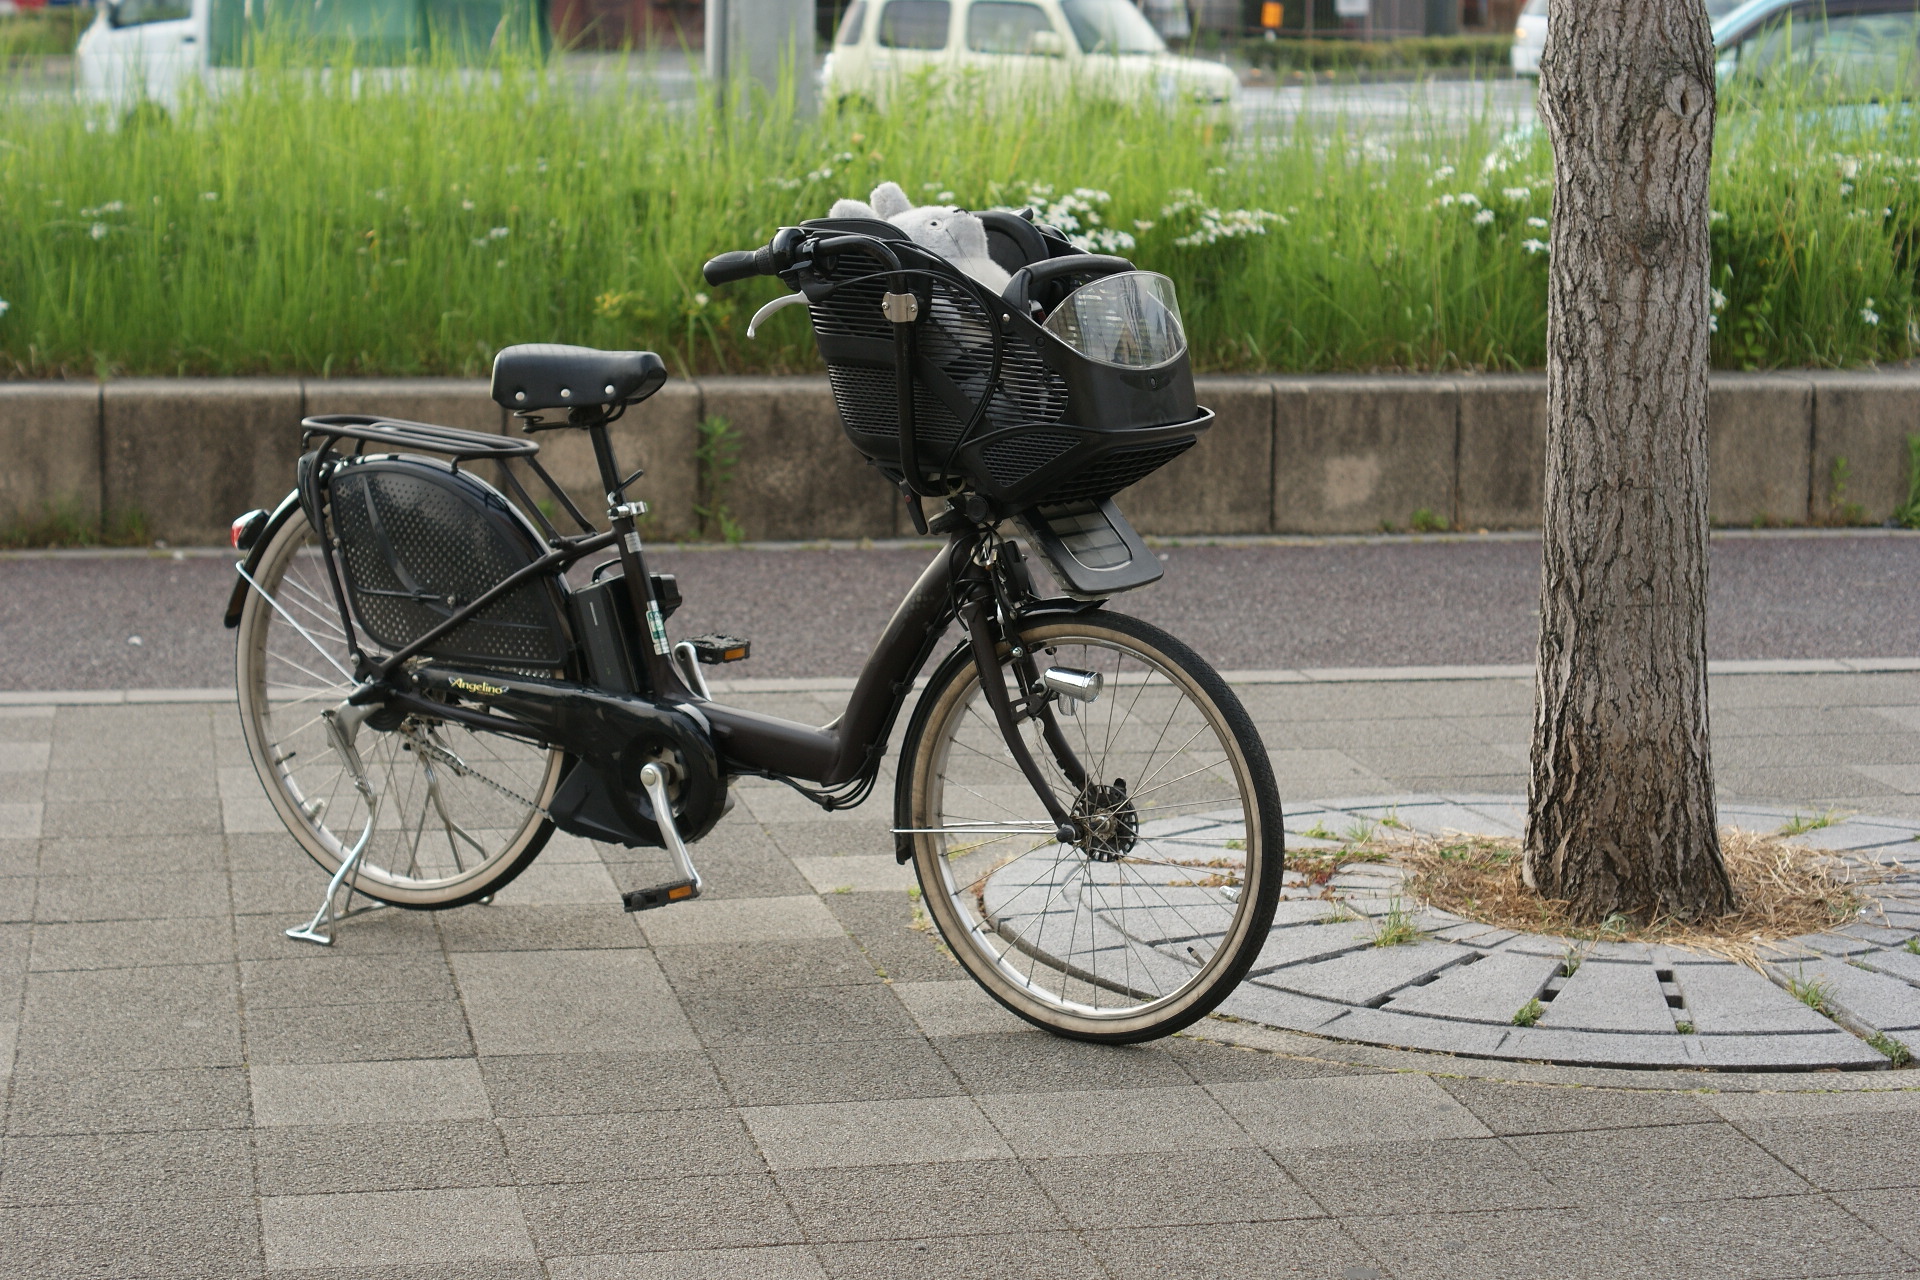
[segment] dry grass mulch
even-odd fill
[[[1289,859],[1290,869],[1301,871],[1311,883],[1326,884],[1338,867],[1360,862],[1389,862],[1407,869],[1406,894],[1437,909],[1500,928],[1565,937],[1573,940],[1657,942],[1717,955],[1758,968],[1758,946],[1840,926],[1858,917],[1870,902],[1862,887],[1887,877],[1885,869],[1791,843],[1777,835],[1728,828],[1721,832],[1722,853],[1736,894],[1737,910],[1709,921],[1685,923],[1663,918],[1641,923],[1616,915],[1597,926],[1573,922],[1566,901],[1546,898],[1524,885],[1519,839],[1472,836],[1428,837],[1378,834],[1347,849]]]

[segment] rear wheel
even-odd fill
[[[261,556],[239,622],[237,653],[238,700],[247,748],[273,808],[300,846],[331,875],[359,841],[367,844],[349,880],[360,893],[397,906],[432,909],[457,906],[495,893],[536,857],[553,830],[544,813],[564,771],[564,752],[411,715],[392,723],[345,704],[354,684],[345,633],[316,538],[304,515],[296,514],[274,537]]]
[[[1242,980],[1266,939],[1281,886],[1283,854],[1280,802],[1263,745],[1238,699],[1205,661],[1156,627],[1122,615],[1099,613],[1026,623],[1020,633],[1038,668],[1100,676],[1100,693],[1070,716],[1055,702],[1057,721],[1088,777],[1074,786],[1045,742],[1038,719],[1026,719],[1020,731],[1081,834],[1065,844],[1008,748],[985,698],[976,667],[964,651],[941,668],[923,697],[902,750],[896,824],[912,832],[916,868],[929,913],[961,964],[995,999],[1020,1016],[1059,1035],[1128,1043],[1169,1034],[1206,1014]],[[1017,698],[1004,649],[1000,674]]]

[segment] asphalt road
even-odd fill
[[[1530,538],[1362,539],[1167,548],[1164,581],[1114,604],[1171,630],[1223,669],[1527,663],[1533,659],[1538,570],[1538,543]],[[220,621],[233,578],[230,556],[155,554],[0,554],[0,690],[212,687],[230,683],[232,638]],[[1920,656],[1920,534],[1717,535],[1712,551],[1709,644],[1712,657],[1739,659]],[[755,656],[727,672],[742,677],[853,675],[894,605],[932,554],[928,548],[691,550],[662,547],[651,552],[656,570],[677,573],[687,602],[669,625],[676,638],[721,629],[752,638]]]

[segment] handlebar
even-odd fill
[[[732,251],[720,254],[706,263],[703,268],[703,275],[709,285],[717,286],[757,276],[776,274],[779,268],[774,264],[771,245],[755,250]]]

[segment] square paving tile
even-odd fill
[[[827,1274],[809,1247],[798,1245],[751,1248],[682,1250],[636,1255],[602,1255],[555,1258],[547,1266],[552,1280],[827,1280]]]
[[[0,1210],[0,1260],[27,1260],[29,1266],[14,1273],[38,1280],[110,1276],[115,1280],[250,1280],[260,1274],[260,1222],[250,1196],[222,1200],[192,1199],[40,1206]]]
[[[1616,1129],[1557,1134],[1515,1135],[1506,1139],[1514,1151],[1562,1187],[1578,1192],[1584,1202],[1697,1200],[1731,1196],[1799,1195],[1813,1190],[1803,1179],[1729,1125],[1692,1125],[1679,1128]]]
[[[681,905],[649,912],[641,920],[641,927],[649,942],[656,946],[758,942],[791,939],[839,938],[845,932],[817,897],[810,895],[755,899],[717,900],[703,898]]]
[[[232,1201],[250,1198],[254,1186],[246,1133],[231,1130],[158,1132],[6,1138],[0,1162],[0,1204],[53,1206],[108,1202],[197,1199]]]
[[[1374,1280],[1382,1275],[1368,1255],[1336,1222],[1322,1219],[1209,1225],[1204,1231],[1181,1227],[1124,1230],[1105,1233],[1100,1239],[1098,1248],[1115,1280],[1216,1280],[1223,1276],[1241,1274],[1251,1260],[1268,1275],[1312,1277],[1318,1280]]]
[[[933,982],[894,982],[891,988],[924,1034],[930,1037],[940,1037],[1038,1031],[995,1002],[971,979]]]
[[[512,1183],[500,1134],[487,1120],[444,1120],[422,1123],[336,1124],[263,1128],[254,1135],[254,1158],[260,1194],[267,1196],[298,1196],[328,1193],[502,1186]]]
[[[1327,1211],[1340,1216],[1544,1208],[1571,1204],[1580,1197],[1577,1189],[1553,1184],[1508,1145],[1490,1138],[1461,1138],[1293,1148],[1276,1152],[1278,1161]]]
[[[812,1241],[888,1240],[1002,1232],[1059,1230],[1068,1222],[1020,1163],[1009,1160],[983,1160],[860,1167],[781,1170],[775,1177]]]
[[[479,1052],[487,1054],[669,1050],[698,1048],[698,1041],[652,956],[643,950],[566,952],[470,953],[452,956],[452,963]]]
[[[555,1258],[569,1255],[715,1249],[799,1244],[804,1237],[771,1177],[764,1173],[754,1174],[522,1185],[518,1195],[542,1257]]]
[[[1489,1130],[1468,1110],[1425,1075],[1395,1074],[1210,1085],[1207,1089],[1258,1143],[1273,1149],[1342,1146],[1355,1143],[1430,1138],[1489,1136]]]
[[[653,1052],[591,1053],[556,1055],[510,1055],[481,1057],[480,1068],[494,1114],[503,1117],[604,1114],[615,1115],[627,1112],[723,1107],[729,1101],[704,1053],[686,1050]]]
[[[231,965],[121,969],[33,974],[29,977],[19,1044],[21,1066],[96,1070],[237,1065],[240,1060],[240,1030]]]
[[[532,1261],[535,1256],[515,1192],[509,1187],[269,1197],[260,1201],[262,1230],[268,1272],[325,1266],[356,1268],[472,1261]]]
[[[224,916],[216,917],[191,916],[166,919],[122,920],[80,923],[40,923],[33,930],[31,967],[41,971],[115,968],[232,962],[235,952],[231,926]]]
[[[1821,1119],[1746,1121],[1740,1126],[1759,1146],[1817,1187],[1827,1190],[1853,1190],[1920,1186],[1920,1170],[1912,1156],[1920,1142],[1920,1112],[1888,1110],[1883,1112],[1857,1112]]]
[[[484,1120],[491,1114],[478,1063],[470,1058],[437,1059],[312,1065],[254,1065],[249,1072],[256,1124],[267,1126],[379,1123],[404,1124],[433,1121]]]
[[[710,1051],[711,1061],[735,1105],[746,1107],[958,1095],[968,1091],[940,1055],[921,1037],[793,1045],[718,1045]]]
[[[767,989],[735,993],[708,989],[683,994],[680,1002],[692,1026],[707,1045],[748,1045],[816,1043],[908,1037],[920,1039],[916,1026],[887,986],[870,985]]]
[[[1162,1151],[1202,1152],[1257,1145],[1202,1087],[1190,1085],[1164,1088],[1080,1090],[1072,1092],[988,1095],[978,1099],[981,1107],[1020,1156],[1102,1155]]]
[[[531,951],[609,949],[631,949],[645,944],[634,918],[614,900],[579,906],[517,906],[500,903],[489,905],[475,904],[448,912],[433,913],[448,952]]]
[[[835,939],[735,943],[659,947],[654,951],[664,973],[677,990],[688,992],[716,989],[727,992],[743,992],[795,987],[877,984],[882,981],[873,964],[852,940],[843,936]]]
[[[1106,1280],[1110,1275],[1093,1248],[1072,1232],[1039,1232],[1016,1235],[964,1236],[938,1240],[894,1240],[817,1246],[829,1274],[837,1280],[869,1280],[883,1276],[891,1280],[946,1280],[963,1275],[971,1280]]]
[[[274,1008],[248,1012],[246,1031],[248,1058],[251,1063],[271,1065],[337,1063],[463,1057],[474,1052],[460,1004],[450,1001],[326,1006],[322,1009]]]
[[[533,1117],[498,1121],[516,1179],[522,1184],[704,1176],[761,1172],[766,1167],[735,1112],[711,1109],[639,1112],[616,1115]]]
[[[1229,1223],[1324,1216],[1324,1210],[1266,1152],[1255,1150],[1214,1150],[1197,1157],[1188,1151],[1046,1158],[1029,1162],[1032,1175],[1073,1226],[1090,1231],[1119,1227],[1148,1227]]]
[[[252,1124],[246,1069],[237,1066],[193,1069],[109,1071],[76,1069],[24,1070],[14,1075],[11,1105],[7,1113],[8,1131],[13,1134],[64,1134],[245,1128]]]
[[[1468,1108],[1496,1134],[1526,1134],[1713,1122],[1717,1117],[1707,1101],[1689,1095],[1655,1090],[1618,1090],[1518,1084],[1459,1078],[1435,1081]]]
[[[940,1053],[971,1091],[979,1093],[1047,1092],[1076,1089],[1106,1089],[1191,1084],[1191,1076],[1169,1041],[1136,1046],[1110,1046],[1017,1032],[942,1037],[937,1043]]]
[[[1013,1153],[972,1098],[947,1097],[746,1108],[739,1112],[774,1170],[1006,1159]]]

